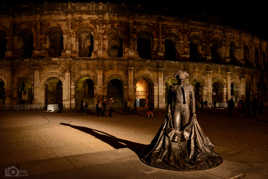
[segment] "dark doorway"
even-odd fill
[[[92,55],[93,50],[94,46],[94,39],[91,33],[87,31],[82,31],[84,32],[80,32],[79,37],[79,56],[82,57],[91,57]]]
[[[22,78],[18,80],[18,88],[17,92],[18,100],[18,104],[32,104],[33,100],[33,95],[32,82],[30,80],[23,78]]]
[[[61,53],[63,49],[63,34],[60,28],[56,27],[52,28],[51,28],[48,34],[49,42],[49,48],[48,50],[49,56],[53,57],[57,57],[61,56]]]
[[[218,42],[213,42],[212,46],[211,47],[211,58],[212,62],[217,63],[221,63],[222,60],[219,54],[219,46]]]
[[[45,101],[46,107],[49,104],[59,104],[57,105],[62,106],[62,95],[63,91],[62,86],[62,82],[57,78],[53,77],[48,79],[45,85]]]
[[[137,47],[138,53],[141,58],[150,59],[151,59],[151,51],[152,39],[150,35],[142,35],[138,37],[137,42]]]
[[[224,97],[223,89],[224,87],[222,83],[220,82],[215,82],[213,83],[212,96],[212,100],[214,105],[217,103],[222,103],[223,101],[223,95]]]
[[[76,87],[76,92],[75,96],[76,102],[76,108],[77,110],[81,110],[83,105],[83,102],[85,102],[89,108],[94,107],[95,104],[94,99],[94,82],[90,79],[86,77],[84,77],[79,80]]]
[[[109,56],[114,57],[122,57],[123,55],[123,43],[122,39],[118,38],[114,38],[110,40],[109,45],[110,46],[109,49]]]
[[[193,61],[200,61],[201,59],[201,57],[198,51],[198,44],[191,41],[190,44],[190,60]]]
[[[4,58],[5,57],[6,49],[7,51],[7,46],[6,33],[4,31],[0,31],[0,59]]]
[[[201,109],[203,106],[202,91],[203,89],[200,82],[195,82],[194,87],[195,96],[196,106],[197,109]]]
[[[23,41],[23,50],[22,48],[23,52],[22,57],[25,58],[30,58],[32,57],[33,45],[33,36],[32,32],[28,30],[25,30],[21,32],[20,36],[22,37]]]
[[[122,109],[123,107],[124,101],[124,97],[123,84],[121,80],[117,79],[115,79],[111,80],[108,84],[108,86],[107,97],[111,98],[111,96],[114,100],[113,108]]]
[[[0,78],[0,105],[3,104],[5,104],[5,96],[6,98],[5,93],[5,85],[4,80],[3,82]]]
[[[169,60],[176,60],[177,50],[176,52],[176,47],[173,41],[168,39],[166,40],[165,41],[165,58]]]

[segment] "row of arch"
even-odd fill
[[[89,107],[94,108],[95,105],[100,96],[96,96],[96,90],[94,82],[90,77],[84,77],[77,81],[75,89],[75,108],[79,110],[82,108],[83,102],[86,102]],[[152,80],[145,78],[141,78],[136,82],[135,87],[135,97],[134,106],[141,109],[146,108],[154,108],[154,84]],[[63,104],[63,84],[61,80],[56,77],[52,77],[47,79],[44,85],[45,92],[44,98],[44,102],[45,106],[48,104]],[[105,97],[109,98],[112,97],[115,102],[113,107],[118,109],[126,107],[129,99],[125,99],[124,91],[124,87],[123,83],[121,79],[111,79],[108,83],[107,88],[107,92]],[[33,104],[33,89],[32,82],[29,80],[23,78],[18,80],[17,95],[17,104]],[[215,81],[212,85],[212,100],[213,104],[226,102],[225,98],[224,84],[219,81]],[[195,80],[192,82],[195,90],[196,104],[199,108],[200,107],[207,102],[204,98],[204,84],[201,82]],[[0,79],[0,103],[1,105],[5,104],[6,94],[6,89],[5,82]],[[231,83],[231,87],[230,92],[231,96],[235,101],[239,100],[239,89],[238,84]],[[166,101],[167,103],[167,95],[169,86],[172,83],[168,80],[174,80],[169,78],[166,83],[165,90],[166,90],[165,95]],[[250,98],[250,86],[247,85],[246,90],[246,94],[245,98]]]
[[[13,49],[15,55],[25,58],[31,58],[33,50],[34,50],[33,45],[33,34],[31,30],[23,29],[13,37],[14,42]],[[53,27],[48,30],[47,35],[48,55],[52,57],[59,57],[64,49],[63,40],[64,42],[63,33],[60,27]],[[78,52],[79,57],[91,57],[95,47],[95,40],[93,34],[88,30],[80,30],[77,34],[78,49],[79,53]],[[152,58],[152,52],[154,39],[151,33],[144,32],[137,34],[137,41],[136,45],[138,54],[141,58],[150,59]],[[259,66],[266,63],[267,59],[266,52],[258,48],[254,48],[255,56],[255,62],[253,62],[250,58],[251,49],[246,45],[244,45],[243,50],[243,60],[245,65],[251,66],[255,64]],[[111,57],[124,57],[124,39],[121,37],[116,35],[112,35],[109,40],[108,55]],[[178,60],[180,57],[177,49],[177,45],[176,38],[169,38],[167,37],[164,41],[164,55],[165,59],[172,60]],[[207,59],[201,53],[201,49],[200,40],[196,37],[192,37],[190,40],[189,50],[190,56],[191,61],[206,61]],[[212,62],[217,63],[226,63],[226,59],[222,56],[221,51],[222,43],[218,40],[214,40],[210,46],[210,50],[211,58]],[[7,50],[7,37],[5,31],[0,30],[0,58],[4,58]],[[240,65],[241,63],[236,57],[235,53],[236,49],[236,46],[234,42],[230,42],[229,47],[229,59],[228,63]]]

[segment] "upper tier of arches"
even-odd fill
[[[179,19],[171,17],[156,15],[141,15],[133,14],[126,16],[124,14],[120,15],[119,11],[111,11],[116,8],[111,4],[96,3],[78,4],[74,7],[72,3],[53,7],[60,7],[51,9],[47,6],[47,12],[43,7],[42,12],[37,10],[26,15],[4,16],[0,16],[0,59],[17,58],[56,57],[70,57],[97,58],[126,58],[149,59],[181,61],[195,61],[238,65],[242,66],[263,68],[267,67],[267,56],[268,50],[267,41],[261,39],[246,32],[227,27],[191,21],[183,21]],[[66,11],[63,6],[68,9],[73,11]],[[107,9],[107,11],[101,11],[101,9]]]

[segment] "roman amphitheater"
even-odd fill
[[[65,110],[80,110],[82,102],[86,101],[88,108],[95,108],[97,97],[113,97],[115,101],[115,108],[124,108],[127,104],[132,108],[142,108],[147,105],[156,110],[166,109],[166,96],[168,87],[178,70],[184,70],[190,73],[190,82],[194,86],[198,105],[204,104],[209,108],[214,105],[225,106],[226,102],[232,97],[236,103],[239,99],[250,100],[254,97],[264,97],[263,87],[267,82],[264,75],[267,68],[268,48],[266,41],[245,31],[226,26],[201,22],[155,13],[148,13],[123,4],[99,3],[69,3],[46,3],[34,6],[22,5],[7,12],[2,11],[0,15],[0,105],[3,110],[23,106],[28,109],[42,108],[49,104],[62,104]]]

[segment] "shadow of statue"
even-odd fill
[[[89,127],[78,126],[66,123],[60,123],[60,125],[68,126],[75,129],[79,130],[93,136],[102,141],[108,144],[114,148],[117,149],[124,148],[128,148],[137,154],[139,157],[139,159],[142,155],[147,146],[147,145],[134,142],[123,139],[118,138],[105,132],[94,129],[88,128]]]

